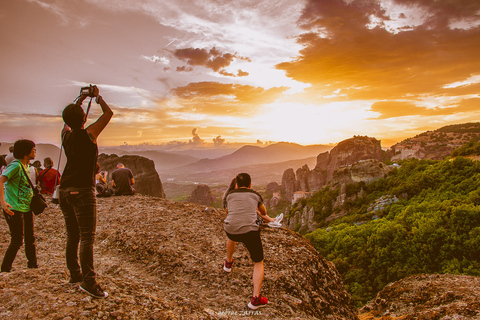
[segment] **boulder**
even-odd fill
[[[377,297],[365,305],[360,311],[360,318],[365,319],[445,319],[480,319],[480,294],[478,288],[480,284],[480,278],[472,276],[445,274],[420,274],[418,275],[413,275],[393,283],[388,284],[382,291],[377,294]]]
[[[208,185],[204,184],[200,184],[192,191],[191,195],[188,199],[187,201],[190,202],[208,206],[212,205],[215,201],[215,199]]]
[[[104,154],[100,154],[97,160],[100,166],[100,170],[108,172],[107,181],[109,184],[112,178],[112,173],[116,168],[117,164],[122,163],[124,166],[132,171],[135,181],[134,187],[137,193],[142,194],[165,198],[166,196],[164,192],[162,183],[158,174],[155,169],[155,165],[153,161],[144,157],[133,155],[126,155],[119,157],[114,154],[108,155]]]

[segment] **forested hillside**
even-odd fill
[[[343,277],[348,291],[359,306],[371,299],[387,284],[413,274],[424,273],[448,273],[480,276],[480,163],[459,156],[457,159],[437,161],[412,159],[399,162],[400,167],[392,170],[387,178],[379,180],[367,185],[363,183],[347,185],[347,197],[341,209],[348,214],[329,225],[322,220],[332,211],[331,204],[339,192],[325,188],[302,204],[315,207],[315,218],[323,227],[306,235],[323,256],[334,263]],[[394,197],[399,200],[373,213],[372,206],[382,197]]]

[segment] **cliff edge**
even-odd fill
[[[204,206],[188,203],[178,203],[155,197],[143,195],[98,198],[98,221],[95,248],[95,264],[99,282],[109,294],[109,298],[100,300],[92,299],[81,292],[77,286],[68,284],[69,277],[64,258],[65,234],[63,218],[58,206],[50,204],[48,210],[35,218],[39,269],[27,269],[24,248],[20,250],[14,263],[12,273],[0,273],[0,318],[5,319],[190,319],[227,319],[244,318],[267,319],[357,319],[356,312],[344,287],[340,276],[332,263],[327,261],[301,236],[287,229],[263,228],[262,233],[265,255],[265,276],[262,293],[269,298],[269,305],[254,312],[246,306],[252,294],[252,265],[248,252],[240,244],[235,255],[235,265],[230,274],[224,273],[222,266],[225,256],[226,237],[221,226],[225,213],[213,209],[205,210]],[[9,235],[6,223],[2,221],[0,229],[0,253],[4,253],[9,242]]]

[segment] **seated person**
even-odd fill
[[[96,193],[97,197],[108,197],[112,195],[113,191],[112,187],[108,186],[107,181],[106,183],[107,176],[107,172],[105,171],[100,171],[100,166],[97,162],[96,168],[95,181]]]
[[[61,175],[57,170],[53,168],[54,164],[51,158],[48,157],[44,159],[44,165],[45,169],[42,170],[38,175],[39,182],[41,189],[41,193],[46,194],[53,194],[54,192],[55,186],[59,184]],[[58,181],[56,182],[57,177]]]
[[[114,189],[115,196],[126,195],[132,195],[136,192],[132,186],[135,182],[133,175],[130,169],[125,168],[123,164],[119,163],[116,168],[117,168],[112,174],[112,179],[111,184]]]

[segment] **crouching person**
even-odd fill
[[[261,196],[256,192],[251,189],[251,178],[249,174],[245,173],[241,173],[236,176],[236,184],[234,189],[229,191],[225,197],[227,216],[224,222],[224,229],[228,238],[226,248],[227,254],[227,258],[224,263],[223,270],[230,273],[234,261],[233,257],[236,247],[236,242],[242,242],[249,252],[254,264],[253,275],[253,295],[248,305],[249,308],[255,310],[268,304],[268,299],[260,294],[262,284],[264,275],[264,256],[259,227],[257,223],[257,209],[262,219],[268,222],[276,221],[268,216]]]

